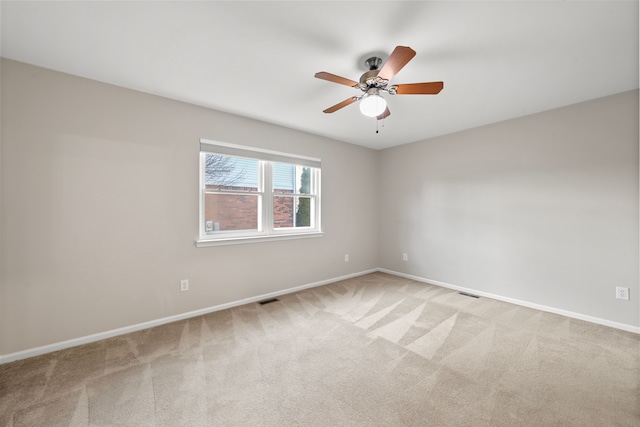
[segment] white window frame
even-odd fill
[[[221,142],[201,139],[200,143],[199,190],[199,231],[196,246],[201,247],[222,245],[315,237],[322,237],[321,218],[321,159]],[[205,196],[207,192],[205,188],[205,158],[208,153],[255,159],[259,161],[259,180],[258,191],[246,194],[255,194],[259,197],[258,208],[259,212],[258,225],[258,230],[223,231],[212,234],[208,234],[205,229]],[[283,195],[273,191],[273,163],[282,163],[310,167],[312,175],[311,180],[312,185],[311,194],[284,194],[288,197],[300,196],[312,198],[312,208],[313,226],[277,228],[273,228],[273,217],[274,197]]]

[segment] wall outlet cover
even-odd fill
[[[619,299],[625,300],[629,300],[629,288],[623,287],[616,287],[616,298]]]

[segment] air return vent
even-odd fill
[[[477,295],[474,295],[469,293],[463,292],[459,292],[459,294],[465,296],[478,299],[479,298],[481,298]]]
[[[263,305],[279,301],[277,298],[270,298],[272,299],[268,299],[261,301],[257,302],[261,305]]]

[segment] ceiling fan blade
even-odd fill
[[[321,79],[336,83],[341,84],[352,87],[358,86],[358,82],[335,75],[330,73],[324,72],[319,72],[315,74],[315,77]]]
[[[409,47],[401,46],[397,46],[391,54],[379,72],[377,78],[389,81],[416,55],[415,51]]]
[[[389,106],[387,106],[382,114],[381,114],[377,116],[377,120],[381,120],[389,116],[390,115],[390,111],[388,107]]]
[[[331,107],[324,110],[322,111],[325,113],[332,113],[348,105],[349,105],[358,100],[358,98],[354,96],[354,97],[349,98]]]
[[[442,82],[429,82],[427,83],[418,83],[404,84],[394,85],[391,87],[396,89],[396,94],[437,94],[443,89],[444,83]]]

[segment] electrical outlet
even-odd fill
[[[408,261],[408,255],[407,253],[403,253],[402,256],[403,261]]]
[[[345,262],[348,262],[349,260],[349,254],[345,254],[344,259]]]
[[[616,298],[619,299],[625,300],[629,300],[629,288],[623,287],[616,287]]]
[[[180,288],[181,292],[188,291],[189,289],[189,281],[188,279],[184,279],[180,281]]]

